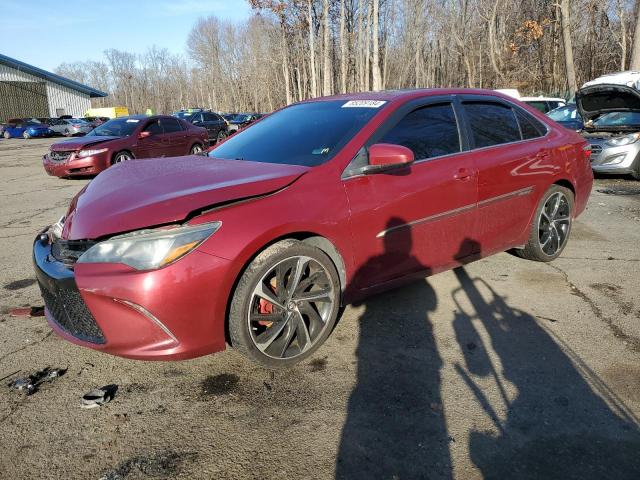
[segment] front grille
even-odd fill
[[[88,309],[76,287],[71,288],[65,287],[58,288],[56,293],[51,292],[43,284],[39,282],[40,290],[46,306],[54,321],[65,331],[71,335],[81,340],[98,344],[106,343],[103,333]]]
[[[71,151],[51,151],[49,154],[50,161],[51,160],[55,162],[61,162],[65,161],[69,159],[73,152]]]
[[[602,151],[602,146],[598,144],[592,144],[590,145],[591,149],[591,155],[594,156],[598,156]]]
[[[97,242],[86,240],[68,240],[56,239],[52,245],[51,254],[55,259],[61,262],[68,267],[72,267],[77,261],[80,256]]]

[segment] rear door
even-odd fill
[[[367,162],[365,147],[375,143],[388,143],[406,146],[414,152],[416,160],[411,167],[383,174],[347,176],[343,179],[351,210],[351,226],[356,247],[354,253],[356,265],[366,265],[366,272],[356,275],[354,281],[360,289],[389,282],[407,275],[433,272],[454,264],[457,260],[469,256],[473,251],[473,235],[477,189],[477,177],[473,157],[462,152],[463,142],[458,126],[457,113],[450,96],[414,102],[394,114],[380,132],[376,132],[352,163]],[[345,172],[358,171],[348,167]],[[367,258],[371,252],[377,252],[373,257]]]
[[[215,142],[216,139],[219,133],[223,128],[224,122],[219,116],[214,113],[208,112],[203,113],[205,125],[205,128],[207,128],[209,135],[209,139]]]
[[[170,117],[162,118],[160,120],[160,124],[164,131],[164,135],[167,147],[164,156],[175,156],[186,155],[189,153],[190,143],[189,145],[190,139],[180,123],[177,119]]]
[[[546,136],[547,129],[544,125],[522,109],[508,102],[481,96],[464,96],[461,101],[464,121],[478,170],[478,198],[477,237],[482,253],[489,254],[510,247],[522,234],[528,225],[537,198],[536,187],[542,178],[548,178],[553,172]]]

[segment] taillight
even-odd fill
[[[589,161],[592,153],[591,145],[590,144],[586,144],[582,148],[585,160]]]

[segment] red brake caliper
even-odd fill
[[[259,307],[258,309],[260,314],[273,314],[274,305],[266,300],[261,298],[259,301]],[[269,327],[274,323],[271,321],[259,321],[258,323],[263,326]],[[275,293],[276,287],[276,280],[275,278],[271,280],[270,284]]]

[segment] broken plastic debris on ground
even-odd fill
[[[32,306],[30,307],[23,307],[11,309],[8,314],[12,317],[40,317],[44,316],[44,306]]]
[[[10,382],[8,386],[26,394],[27,395],[31,395],[37,392],[42,384],[45,383],[51,382],[65,374],[67,370],[66,368],[55,368],[45,367],[45,368],[27,376],[16,379]]]
[[[85,394],[82,398],[81,408],[88,409],[99,407],[113,400],[118,389],[117,385],[113,384],[111,385],[107,385],[101,388],[96,388]]]

